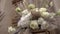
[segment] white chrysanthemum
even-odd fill
[[[38,25],[37,21],[31,21],[30,26],[30,28],[35,29],[39,28],[38,27]]]
[[[45,12],[48,10],[45,8],[40,8],[39,11],[40,13]]]

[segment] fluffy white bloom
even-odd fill
[[[19,26],[24,27],[28,25],[30,20],[32,17],[31,13],[28,13],[26,16],[22,17],[21,18],[18,23],[18,28]]]

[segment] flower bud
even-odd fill
[[[34,9],[35,7],[35,5],[33,4],[29,4],[28,7],[30,9]]]
[[[16,9],[16,12],[21,12],[22,11],[18,6]]]

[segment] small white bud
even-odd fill
[[[11,26],[9,27],[8,28],[8,32],[13,32],[17,30]]]
[[[21,12],[22,10],[18,7],[14,10],[16,10],[16,12]]]
[[[35,5],[33,4],[29,4],[28,7],[30,9],[34,9],[35,7]]]

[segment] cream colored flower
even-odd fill
[[[41,15],[41,16],[45,18],[45,17],[49,17],[50,13],[46,12],[42,12]]]
[[[38,27],[38,25],[37,21],[31,21],[30,26],[30,28],[35,29],[39,28]]]
[[[8,28],[8,32],[12,32],[17,30],[11,26],[9,27]]]
[[[40,13],[45,12],[48,10],[45,8],[40,8],[39,11]]]

